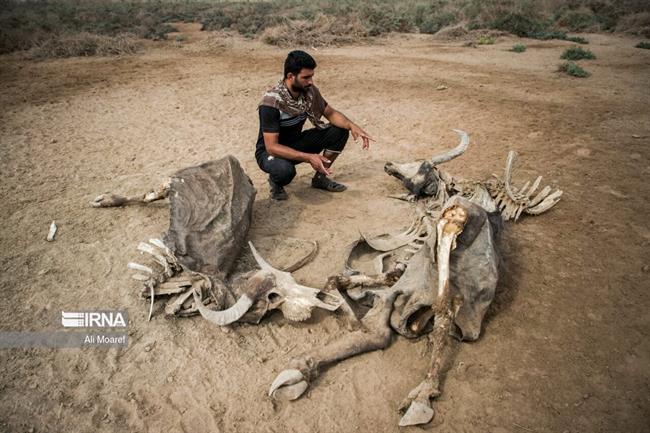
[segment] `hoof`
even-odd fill
[[[421,402],[413,401],[404,415],[401,419],[399,423],[400,427],[415,425],[425,424],[429,422],[433,419],[434,415],[433,409],[429,406]]]
[[[303,375],[299,370],[293,369],[289,369],[281,372],[272,383],[268,395],[273,398],[280,400],[290,401],[299,398],[309,386]]]

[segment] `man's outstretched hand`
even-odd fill
[[[310,154],[308,161],[314,170],[323,174],[327,175],[331,175],[332,171],[324,165],[325,163],[329,164],[331,161],[322,155],[320,154]]]
[[[356,124],[352,124],[350,128],[350,132],[356,142],[359,137],[363,138],[362,139],[362,149],[367,150],[369,147],[371,141],[376,141],[370,137],[367,133]]]

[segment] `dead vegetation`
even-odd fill
[[[66,34],[54,35],[49,38],[36,42],[34,46],[25,53],[25,56],[30,59],[59,58],[91,56],[104,56],[134,54],[139,50],[142,44],[134,35],[124,33],[113,36],[100,35],[84,32],[73,34]]]
[[[613,31],[650,36],[650,3],[639,0],[581,0],[573,2],[554,0],[535,2],[520,0],[449,0],[394,2],[388,0],[262,1],[211,2],[204,0],[182,2],[145,0],[141,1],[77,0],[38,1],[0,0],[0,54],[40,47],[40,56],[46,56],[43,46],[57,46],[58,35],[84,33],[114,37],[122,33],[129,33],[141,38],[156,40],[163,39],[174,29],[169,22],[201,22],[203,30],[215,31],[222,30],[234,31],[248,37],[260,37],[270,44],[314,46],[346,43],[392,32],[413,32],[436,34],[442,31],[454,33],[484,29],[498,30],[521,36],[543,39],[569,39],[567,31]],[[61,50],[56,49],[52,56],[58,56]],[[83,53],[92,53],[86,48]]]
[[[368,36],[368,32],[357,17],[352,17],[340,19],[322,14],[318,14],[312,21],[306,20],[287,20],[280,25],[268,28],[263,33],[261,37],[263,41],[269,44],[285,47],[296,46],[307,46],[312,47],[330,45],[335,45],[357,41],[361,38]]]

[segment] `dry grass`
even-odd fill
[[[262,35],[262,40],[267,43],[284,47],[295,46],[303,46],[314,47],[332,45],[353,42],[368,35],[367,30],[355,16],[344,18],[338,18],[321,14],[318,14],[312,21],[304,20],[287,20],[283,24],[266,29]]]
[[[650,12],[640,12],[642,13],[633,14],[623,17],[619,22],[617,26],[617,31],[620,31],[635,35],[640,35],[650,39]]]
[[[26,57],[32,59],[59,58],[86,56],[104,56],[134,54],[139,50],[141,44],[133,35],[124,33],[114,36],[106,36],[93,34],[85,32],[80,33],[53,35],[36,43],[37,44],[26,52]]]
[[[174,31],[169,22],[200,22],[205,30],[232,30],[248,37],[259,37],[271,44],[316,46],[347,43],[368,36],[377,36],[391,32],[415,32],[436,34],[452,25],[456,32],[488,29],[506,31],[517,35],[541,39],[567,39],[566,31],[619,31],[650,37],[650,3],[646,0],[578,0],[570,2],[558,0],[414,0],[403,1],[383,0],[268,0],[249,1],[175,0],[0,0],[0,54],[40,47],[44,44],[51,44],[52,35],[86,33],[115,37],[126,32],[152,40],[165,39],[167,33]],[[84,55],[92,55],[93,49],[83,45],[79,50]],[[58,47],[50,50],[64,54],[69,50]]]

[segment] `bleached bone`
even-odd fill
[[[438,287],[436,295],[437,303],[431,307],[435,310],[434,339],[434,352],[430,368],[425,380],[411,392],[401,406],[402,409],[408,408],[399,422],[399,426],[407,426],[427,423],[434,417],[434,412],[431,406],[430,399],[440,395],[439,384],[445,360],[446,349],[449,344],[451,329],[457,310],[453,308],[450,290],[450,263],[451,251],[456,248],[456,240],[463,230],[468,218],[468,212],[462,206],[454,205],[445,210],[437,225],[437,251],[438,273]]]
[[[131,262],[130,261],[127,265],[128,268],[134,270],[144,272],[153,275],[154,271],[149,267],[137,263]]]
[[[563,193],[560,189],[552,192],[552,187],[547,186],[540,191],[535,197],[531,199],[532,194],[536,191],[540,184],[542,177],[538,176],[533,183],[527,182],[519,190],[512,185],[512,175],[514,163],[517,154],[513,151],[509,151],[503,181],[497,181],[496,186],[492,187],[492,191],[490,191],[502,213],[504,220],[512,219],[516,221],[522,213],[537,215],[546,211],[553,207],[560,199]]]
[[[50,226],[48,234],[46,238],[47,241],[50,242],[54,241],[55,235],[57,231],[57,226],[54,221],[53,220]]]
[[[165,257],[161,254],[156,251],[152,245],[142,242],[140,242],[137,248],[140,252],[146,253],[152,256],[159,265],[163,267],[164,273],[167,277],[167,278],[171,278],[174,274],[173,270]]]

